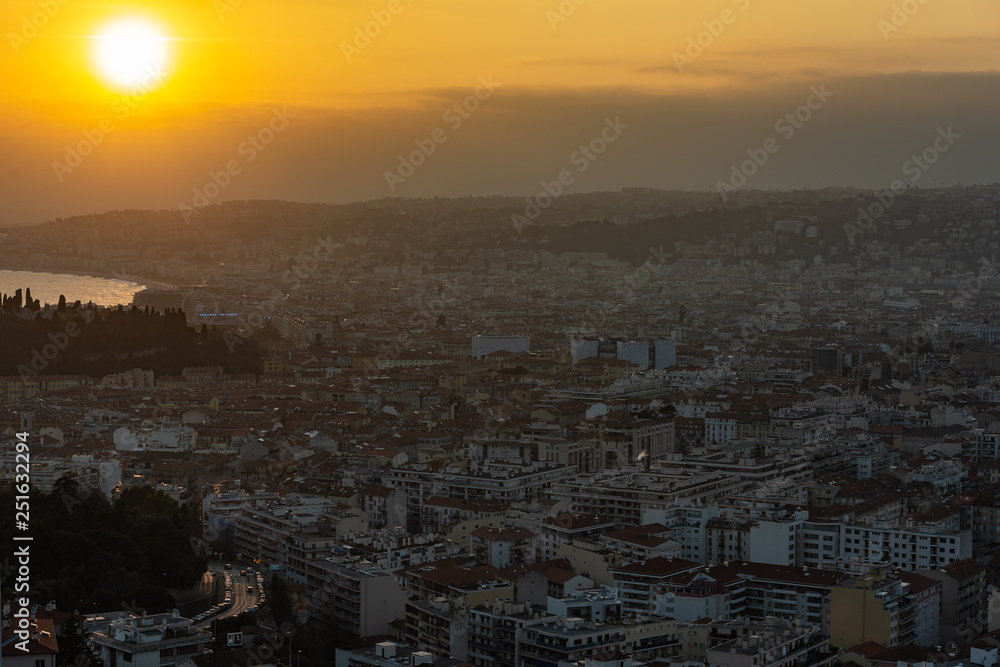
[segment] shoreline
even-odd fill
[[[44,269],[16,268],[8,268],[0,267],[0,271],[71,276],[110,280],[133,283],[137,286],[137,293],[147,288],[175,290],[176,286],[146,279],[141,276],[127,276],[121,275],[117,276],[111,273],[97,271],[65,270],[56,268]]]

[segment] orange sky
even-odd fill
[[[503,86],[448,148],[455,164],[495,145],[516,128],[527,136],[560,134],[566,114],[591,114],[598,127],[607,102],[616,99],[685,100],[774,100],[770,115],[780,115],[784,96],[824,81],[861,81],[873,76],[905,77],[917,72],[960,77],[1000,70],[1000,4],[993,0],[698,0],[364,0],[347,3],[306,0],[177,0],[157,3],[73,0],[0,1],[0,24],[5,31],[0,67],[7,124],[0,131],[0,147],[17,161],[7,179],[0,177],[0,223],[14,222],[9,217],[66,214],[134,205],[166,206],[234,152],[243,130],[264,124],[275,104],[298,109],[298,122],[271,153],[278,156],[299,141],[328,156],[357,137],[356,129],[338,139],[336,128],[348,121],[370,123],[373,136],[400,135],[398,150],[387,140],[381,164],[439,123],[441,111],[473,91],[479,78],[490,75]],[[109,89],[93,66],[94,37],[108,19],[143,15],[171,37],[172,64],[166,84],[137,102],[120,118],[121,92]],[[272,180],[263,193],[252,175],[244,181],[263,196],[335,201],[382,196],[383,171],[373,159],[367,187],[336,191],[303,185],[317,180],[316,168],[352,171],[348,162],[334,166],[296,152],[305,170],[297,179],[287,175],[288,153],[281,171],[294,186]],[[83,132],[111,118],[116,129],[72,178],[52,179],[52,163]],[[170,186],[119,190],[106,187],[110,179],[135,173],[138,159],[163,173]],[[396,194],[407,196],[450,191],[424,176]],[[356,42],[356,31],[372,21],[374,11],[387,23],[369,43]],[[706,46],[679,71],[676,57],[700,36]],[[49,200],[45,207],[9,197],[26,189]],[[518,178],[498,172],[495,182],[518,189]],[[565,149],[553,146],[552,164],[564,159]],[[304,141],[305,128],[318,132],[316,142]],[[997,78],[987,74],[986,89],[995,90]],[[619,185],[595,179],[591,189]],[[711,174],[706,170],[704,187],[711,187]]]

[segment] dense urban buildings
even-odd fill
[[[280,251],[267,243],[220,241],[211,250],[212,270],[184,251],[146,268],[142,254],[89,245],[93,262],[106,253],[167,281],[202,270],[196,293],[211,288],[217,308],[245,321],[260,306],[274,335],[257,373],[233,372],[225,364],[185,365],[164,375],[132,359],[129,367],[99,376],[16,373],[0,378],[3,479],[15,479],[17,431],[30,433],[34,488],[53,493],[67,476],[109,502],[136,488],[154,488],[199,517],[201,534],[191,547],[214,558],[206,580],[226,589],[230,607],[195,613],[86,614],[92,644],[106,666],[196,664],[212,636],[211,620],[250,614],[268,623],[276,594],[286,597],[303,632],[337,638],[328,660],[338,665],[620,665],[699,664],[741,667],[912,664],[941,651],[956,666],[1000,648],[1000,623],[989,602],[1000,579],[1000,354],[992,258],[1000,243],[991,208],[997,193],[971,189],[926,200],[927,212],[895,225],[908,242],[877,234],[847,243],[803,213],[792,226],[795,197],[787,195],[788,219],[759,230],[660,248],[640,266],[604,253],[551,249],[407,247],[384,257],[397,240],[350,236],[284,300],[259,303],[268,280],[255,267]],[[235,349],[263,331],[207,315],[206,339],[226,337]],[[48,237],[56,249],[82,244],[66,229]],[[175,307],[162,289],[143,297],[152,309]],[[229,204],[210,215],[227,216],[252,205]],[[40,605],[32,622],[41,629],[49,620]],[[33,648],[46,661],[43,630]],[[976,244],[949,242],[959,232]],[[60,317],[50,305],[37,318]]]

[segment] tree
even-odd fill
[[[56,667],[103,667],[103,662],[88,641],[89,633],[83,630],[82,617],[74,614],[62,624],[58,640],[59,650],[56,657]]]
[[[271,580],[271,594],[269,598],[271,606],[272,616],[274,621],[279,624],[287,622],[295,622],[295,615],[291,603],[286,585],[283,579],[274,573]]]
[[[58,302],[57,311],[62,314],[66,308],[66,300],[65,295],[60,294]]]
[[[135,589],[130,593],[136,605],[152,613],[163,613],[168,612],[177,605],[174,597],[161,587],[151,585],[147,585]]]
[[[436,323],[436,327],[445,327],[447,323],[446,317],[443,313],[438,316]]]

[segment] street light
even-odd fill
[[[296,667],[300,667],[302,650],[297,650]]]

